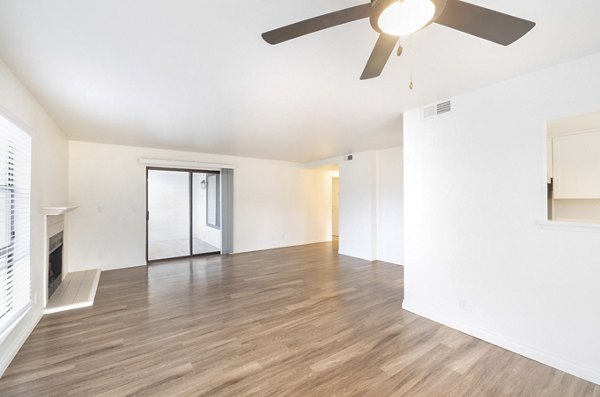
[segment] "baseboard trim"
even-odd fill
[[[519,342],[511,338],[490,331],[457,319],[454,319],[440,313],[434,309],[423,307],[410,302],[405,299],[402,305],[403,309],[444,325],[498,346],[528,358],[570,374],[580,378],[600,385],[600,372],[594,369],[573,361]]]
[[[27,339],[42,318],[42,313],[40,313],[26,317],[22,320],[26,321],[24,325],[24,331],[14,341],[4,348],[0,359],[0,379]],[[17,331],[18,327],[13,332]]]
[[[330,240],[312,240],[304,242],[298,243],[294,243],[272,246],[265,247],[259,248],[247,248],[239,250],[235,250],[231,255],[250,253],[264,251],[280,249],[285,248],[289,248],[315,244],[328,243],[332,242],[331,238]]]
[[[391,264],[401,266],[405,266],[401,263],[402,262],[395,259],[382,257],[377,257],[377,261],[385,262]]]
[[[375,256],[370,257],[357,254],[353,252],[349,252],[345,250],[341,249],[338,250],[339,255],[349,256],[350,257],[359,259],[371,262],[377,260]]]
[[[147,266],[147,263],[143,263],[141,264],[137,264],[117,265],[105,265],[101,266],[101,271],[107,271],[125,269],[138,267]],[[84,269],[78,270],[76,271],[87,270],[94,270],[94,268],[90,268],[92,269]]]

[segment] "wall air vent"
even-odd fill
[[[439,115],[445,113],[450,112],[451,110],[451,101],[449,100],[440,103],[423,108],[423,118],[427,118]]]

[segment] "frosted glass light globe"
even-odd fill
[[[395,36],[401,36],[410,34],[417,31],[429,23],[435,15],[436,9],[434,3],[430,0],[399,0],[392,3],[380,13],[377,24],[384,33]]]

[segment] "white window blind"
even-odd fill
[[[30,288],[30,192],[31,170],[31,137],[9,120],[0,115],[0,343],[6,337],[31,305]]]

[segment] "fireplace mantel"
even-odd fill
[[[77,206],[64,206],[60,207],[59,206],[55,207],[43,207],[42,210],[43,214],[47,216],[55,216],[64,214],[77,208],[79,207]]]

